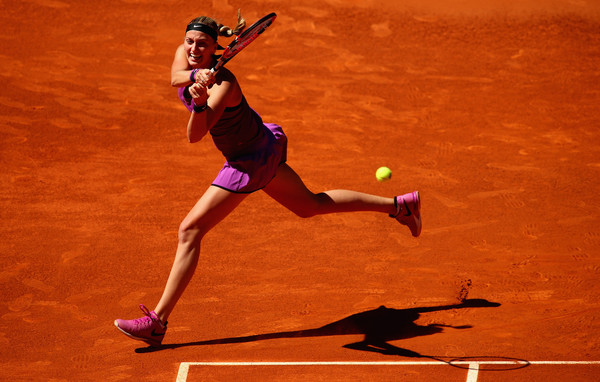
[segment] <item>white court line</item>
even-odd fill
[[[477,363],[469,363],[469,369],[467,374],[467,378],[466,382],[476,382],[478,377],[479,368],[479,364]]]
[[[181,362],[176,382],[186,382],[190,366],[288,366],[398,366],[441,365],[448,365],[448,363],[440,361],[424,361],[420,362],[414,361],[333,361],[313,362]],[[513,361],[460,361],[452,362],[452,364],[469,365],[469,371],[467,375],[467,382],[476,382],[478,377],[479,365],[583,365],[600,365],[600,361],[523,361],[515,360]]]

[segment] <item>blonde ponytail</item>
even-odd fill
[[[199,30],[203,28],[196,28],[197,24],[205,25],[213,30],[215,35],[212,37],[216,37],[216,35],[227,37],[236,36],[242,33],[246,26],[246,22],[241,14],[241,10],[238,8],[238,18],[236,27],[233,30],[229,27],[219,23],[215,20],[207,16],[203,16],[196,18],[189,23],[187,30],[194,29]],[[205,32],[207,30],[200,30]]]
[[[242,15],[241,14],[241,9],[238,9],[237,25],[236,26],[233,30],[229,27],[218,23],[219,35],[227,37],[230,37],[234,35],[239,35],[244,30],[246,26],[246,22]]]

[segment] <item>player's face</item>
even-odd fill
[[[184,43],[186,56],[191,67],[196,68],[209,68],[212,64],[213,59],[212,56],[216,52],[217,44],[209,35],[199,31],[191,30],[186,33]]]

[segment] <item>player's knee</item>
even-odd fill
[[[293,211],[296,215],[302,218],[308,218],[325,213],[327,209],[327,205],[330,199],[325,193],[320,193],[316,194],[313,194],[309,202],[304,203],[295,207]]]
[[[178,239],[180,243],[187,243],[200,241],[202,237],[201,230],[197,225],[191,223],[184,220],[179,226],[178,235]]]

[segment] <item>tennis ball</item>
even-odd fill
[[[381,167],[377,169],[376,173],[376,177],[378,181],[383,182],[387,181],[391,178],[392,174],[391,170],[387,167]]]

